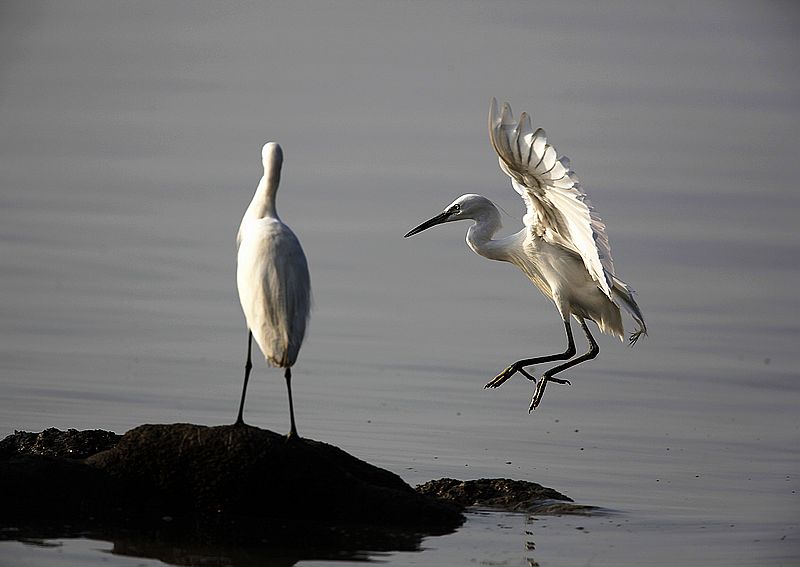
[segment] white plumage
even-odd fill
[[[291,368],[295,363],[304,338],[310,311],[310,278],[306,258],[299,241],[291,229],[280,220],[275,207],[275,199],[280,179],[283,156],[282,148],[276,143],[269,142],[261,149],[264,172],[252,200],[243,217],[237,236],[237,286],[241,304],[248,328],[248,358],[245,370],[245,379],[237,423],[243,423],[243,407],[251,366],[251,340],[255,340],[270,365],[285,368],[285,376],[289,398],[291,423],[290,438],[297,435],[294,417],[291,389]]]
[[[500,216],[495,205],[487,198],[474,194],[463,195],[445,208],[443,212],[408,232],[407,237],[438,224],[459,220],[474,220],[467,232],[467,244],[478,254],[491,259],[509,262],[518,266],[545,295],[553,300],[563,319],[568,343],[567,349],[562,353],[520,360],[512,364],[485,386],[493,388],[500,386],[517,371],[536,381],[523,367],[562,359],[568,361],[546,371],[538,382],[530,407],[534,410],[540,402],[547,382],[569,383],[553,375],[596,356],[600,350],[585,324],[586,319],[594,321],[602,331],[622,339],[624,335],[620,306],[631,315],[637,327],[630,337],[631,346],[647,331],[643,316],[634,298],[634,291],[616,276],[604,223],[590,203],[566,157],[559,157],[554,147],[548,143],[543,129],[532,130],[530,117],[524,112],[516,122],[508,103],[499,112],[496,100],[492,99],[489,115],[490,140],[498,156],[500,167],[511,179],[512,186],[526,204],[527,213],[523,218],[524,228],[516,234],[500,239],[491,238],[501,228]],[[570,315],[579,322],[589,342],[589,352],[574,358],[576,352],[570,324]]]

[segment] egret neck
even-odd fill
[[[472,217],[475,223],[469,227],[466,237],[466,241],[470,248],[477,254],[490,259],[504,261],[508,261],[508,255],[504,248],[503,244],[505,239],[493,240],[492,238],[502,226],[500,214],[495,205],[487,200],[478,212],[473,213]]]
[[[280,180],[283,155],[280,146],[273,143],[269,143],[264,146],[262,153],[264,172],[253,198],[245,214],[246,218],[256,219],[267,218],[279,219],[275,206],[276,196]]]

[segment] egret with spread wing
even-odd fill
[[[525,202],[527,209],[522,230],[504,238],[492,239],[502,225],[497,207],[487,198],[474,194],[462,195],[436,216],[424,222],[404,235],[409,237],[435,225],[460,220],[473,220],[466,234],[466,242],[474,252],[487,258],[511,263],[520,268],[542,293],[553,301],[563,320],[568,345],[565,352],[517,360],[487,384],[485,388],[497,388],[518,372],[533,381],[537,381],[524,367],[555,361],[566,361],[545,371],[537,383],[529,411],[539,406],[548,381],[569,385],[569,380],[554,377],[559,373],[597,356],[599,348],[585,321],[594,321],[601,331],[623,339],[624,333],[620,307],[627,311],[638,327],[628,338],[631,346],[647,331],[643,316],[634,298],[634,292],[626,283],[616,277],[604,224],[590,203],[566,157],[559,157],[542,129],[532,130],[530,116],[522,112],[518,122],[514,120],[510,106],[505,103],[501,113],[494,98],[491,103],[489,118],[490,141],[498,155],[500,167],[511,179],[512,186]],[[578,357],[569,317],[577,319],[588,341],[589,350]]]
[[[242,395],[236,424],[243,424],[243,414],[247,385],[252,367],[251,354],[252,340],[256,341],[269,365],[283,368],[288,393],[291,426],[288,439],[297,438],[291,387],[291,369],[297,358],[304,337],[310,310],[311,298],[310,278],[306,258],[298,239],[291,229],[281,221],[274,206],[284,155],[278,143],[269,142],[262,147],[263,174],[252,200],[243,217],[237,236],[237,285],[241,304],[248,328],[248,350]]]

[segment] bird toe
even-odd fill
[[[496,388],[500,386],[512,376],[518,370],[512,365],[507,368],[499,374],[493,379],[484,386],[484,388]]]

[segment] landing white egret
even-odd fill
[[[248,343],[243,390],[236,424],[243,424],[243,414],[246,391],[252,366],[251,349],[254,338],[270,366],[283,368],[288,393],[291,427],[288,435],[289,439],[298,437],[295,421],[291,387],[291,368],[294,364],[304,338],[310,311],[311,297],[310,279],[306,257],[298,239],[291,229],[281,221],[276,211],[275,202],[283,160],[283,153],[279,143],[269,142],[262,147],[264,174],[257,187],[253,198],[243,217],[237,236],[237,287],[248,330]]]
[[[528,366],[560,360],[567,361],[545,371],[539,379],[528,411],[539,406],[548,381],[569,385],[568,380],[553,377],[558,373],[597,356],[600,349],[585,323],[587,319],[595,322],[601,331],[623,339],[624,333],[620,306],[629,313],[638,327],[628,338],[631,346],[647,331],[643,316],[634,298],[634,291],[615,275],[605,225],[590,203],[566,157],[559,157],[554,147],[548,143],[543,129],[532,130],[530,116],[523,112],[516,122],[507,102],[500,113],[496,100],[492,99],[489,116],[490,140],[498,156],[501,170],[510,177],[512,186],[525,202],[528,213],[523,217],[524,228],[515,234],[499,239],[492,238],[501,227],[500,213],[492,202],[481,195],[467,194],[456,199],[439,214],[408,232],[406,238],[436,225],[459,220],[474,220],[467,232],[466,241],[474,252],[487,258],[511,263],[520,268],[542,293],[553,301],[563,320],[568,344],[565,352],[517,360],[487,384],[485,388],[497,388],[518,372],[536,383],[535,378],[524,369]],[[589,343],[589,350],[577,358],[570,321],[570,315],[578,321]]]

